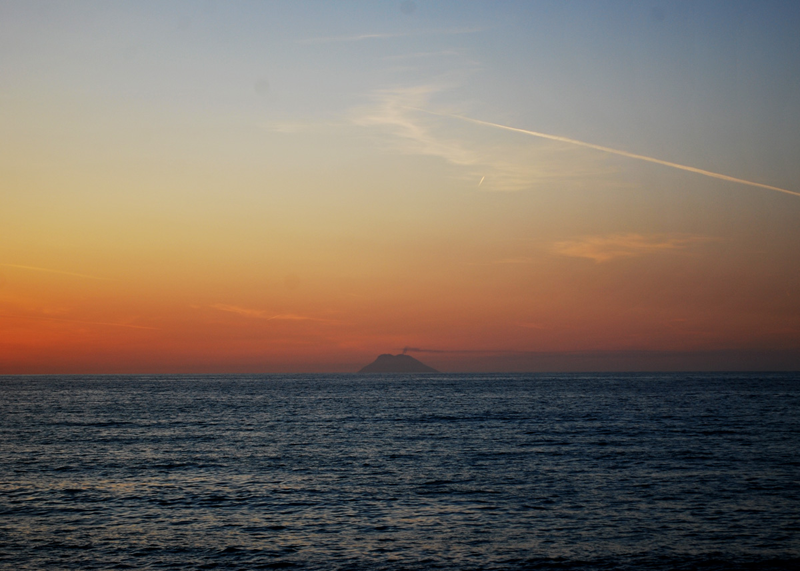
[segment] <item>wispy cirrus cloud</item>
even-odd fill
[[[409,154],[430,155],[440,157],[451,163],[464,166],[475,164],[478,159],[476,153],[468,149],[459,141],[436,133],[435,124],[414,115],[410,107],[426,104],[431,95],[441,91],[443,87],[435,85],[422,85],[418,86],[377,91],[373,95],[375,105],[359,113],[353,120],[359,126],[384,128],[396,137],[396,145],[400,150]]]
[[[357,125],[381,130],[391,137],[386,141],[394,149],[402,153],[437,157],[460,168],[459,178],[483,190],[516,191],[534,187],[546,182],[583,179],[592,175],[594,184],[600,184],[599,177],[612,171],[609,167],[596,159],[584,157],[579,161],[575,161],[575,148],[560,142],[541,142],[531,145],[521,144],[517,141],[498,141],[478,131],[466,131],[446,113],[430,113],[423,110],[434,96],[447,92],[452,87],[442,84],[430,84],[374,91],[372,95],[373,105],[361,109],[354,113],[352,121]]]
[[[664,252],[683,250],[695,244],[712,240],[710,237],[690,235],[658,235],[646,236],[634,233],[597,236],[589,236],[571,240],[557,242],[552,245],[552,251],[558,255],[564,256],[590,259],[598,263],[608,262],[615,259],[636,257]]]
[[[224,304],[215,304],[210,306],[217,310],[236,314],[247,317],[266,320],[293,321],[305,321],[328,322],[332,320],[295,314],[274,314],[261,310],[242,307]]]

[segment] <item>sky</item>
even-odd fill
[[[284,2],[258,1],[0,1],[0,374],[354,372],[382,353],[407,353],[443,371],[800,370],[800,3],[769,1]]]

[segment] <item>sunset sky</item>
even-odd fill
[[[202,373],[355,371],[381,354],[403,351],[443,371],[800,369],[800,2],[677,1],[395,2],[186,1],[50,2],[1,0],[0,5],[0,373]]]

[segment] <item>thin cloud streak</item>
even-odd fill
[[[458,29],[432,30],[413,32],[385,33],[372,33],[324,37],[310,38],[299,40],[298,43],[303,44],[342,43],[343,42],[357,42],[366,40],[381,39],[387,39],[433,35],[451,35],[475,33],[484,30],[481,28],[456,28]]]
[[[548,327],[544,325],[539,323],[516,323],[517,326],[529,329],[533,329],[544,330]]]
[[[646,236],[630,233],[632,234],[617,234],[606,236],[589,236],[574,240],[563,241],[555,243],[552,248],[555,253],[562,256],[592,259],[597,263],[607,262],[615,259],[635,257],[662,252],[681,250],[692,244],[709,241],[711,238],[699,236]]]
[[[2,263],[0,266],[7,267],[50,273],[52,273],[97,280],[105,281],[109,281],[110,278],[101,277],[78,273],[46,268],[28,266],[24,265],[10,264]]]
[[[722,180],[766,189],[796,196],[800,196],[800,192],[793,191],[752,181],[737,178],[722,174],[658,159],[590,143],[559,136],[507,126],[459,115],[435,112],[419,108],[413,108],[414,110],[433,115],[458,119],[481,125],[488,126],[529,135],[540,138],[567,143],[597,150],[608,153],[662,165]]]
[[[423,353],[446,354],[525,354],[529,351],[509,350],[445,350],[410,347],[403,347],[402,355],[410,352]]]
[[[268,318],[268,320],[278,320],[301,321],[328,321],[328,320],[293,314],[279,314]]]
[[[74,319],[53,317],[34,316],[6,315],[2,315],[2,317],[10,319],[17,319],[41,321],[52,321],[91,325],[97,325],[118,327],[147,330],[160,330],[160,328],[120,323],[108,322],[102,322],[79,320]]]
[[[467,265],[479,266],[494,265],[525,265],[535,263],[536,259],[529,257],[520,257],[518,258],[505,258],[497,260],[486,261],[482,262],[466,262]]]
[[[270,321],[273,320],[298,321],[309,321],[326,322],[330,320],[294,314],[273,314],[260,310],[245,308],[223,304],[217,304],[210,306],[214,309],[221,311],[232,313],[243,316]]]
[[[457,56],[461,54],[455,50],[443,50],[445,51],[431,52],[420,52],[387,56],[383,58],[386,61],[393,61],[413,59],[435,57],[442,57]]]

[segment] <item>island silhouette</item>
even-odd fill
[[[359,373],[439,373],[436,369],[428,366],[414,358],[406,354],[400,354],[396,355],[388,354],[381,354],[373,362],[359,370]]]

